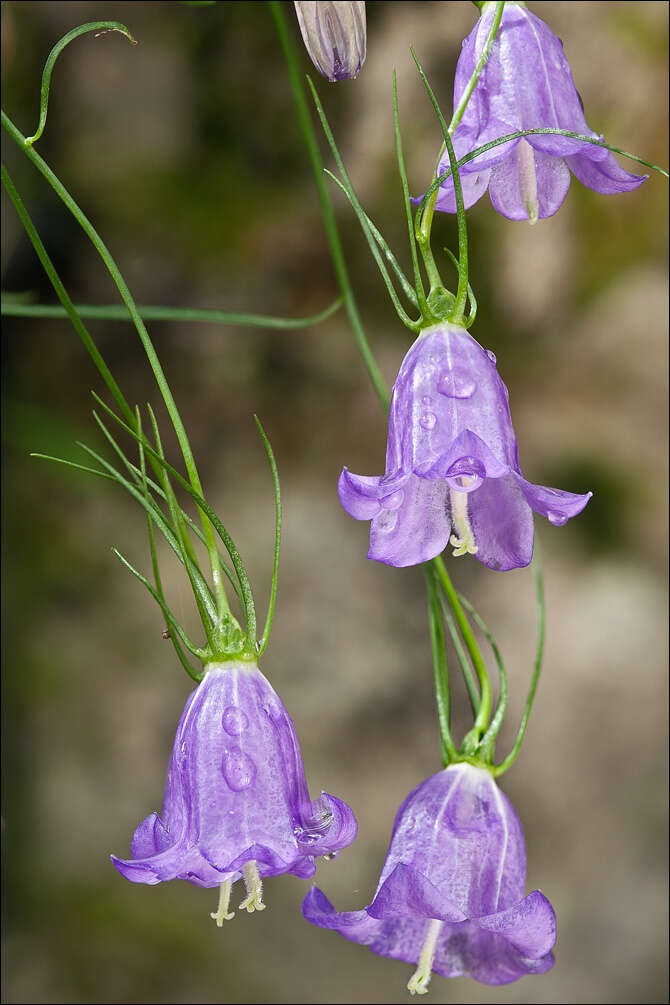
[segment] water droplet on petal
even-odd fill
[[[488,349],[487,348],[486,353],[488,357],[494,365],[496,364],[497,360],[496,356],[493,352],[492,350]]]
[[[224,711],[222,717],[222,724],[225,731],[232,736],[240,735],[249,725],[248,717],[242,709],[234,705],[230,705]]]
[[[255,779],[257,772],[256,766],[252,759],[238,747],[232,747],[225,751],[222,769],[225,780],[231,789],[236,792],[242,791],[250,786]]]
[[[435,414],[430,412],[426,412],[421,416],[420,420],[420,424],[423,429],[427,430],[431,430],[435,427],[437,420]]]
[[[547,516],[548,521],[556,526],[561,526],[567,523],[568,517],[563,513],[559,511],[548,511]]]
[[[397,510],[393,510],[383,509],[379,515],[375,518],[376,522],[376,526],[381,532],[389,533],[396,527],[398,516]]]
[[[404,499],[404,491],[400,489],[379,500],[384,510],[389,510],[391,511],[396,510],[401,506]]]
[[[432,404],[432,399],[430,395],[426,395],[421,398],[423,404],[428,406]]]
[[[470,374],[464,371],[454,370],[450,370],[442,374],[438,380],[437,386],[439,393],[447,397],[461,399],[465,399],[471,397],[476,390],[477,386]]]

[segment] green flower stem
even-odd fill
[[[450,689],[443,623],[440,616],[439,598],[434,569],[427,563],[424,567],[428,597],[429,621],[433,660],[436,700],[440,733],[442,761],[444,766],[457,760],[458,753],[451,735],[450,724]]]
[[[79,223],[102,258],[132,318],[144,348],[173,425],[183,456],[191,487],[195,493],[202,497],[202,488],[188,438],[161,365],[147,331],[127,286],[110,252],[87,217],[46,163],[31,146],[26,145],[26,139],[3,111],[2,116],[3,127],[49,183]],[[206,539],[215,597],[221,623],[230,613],[213,527],[200,506],[199,515]]]
[[[134,422],[134,414],[87,330],[60,279],[27,210],[20,197],[3,163],[1,169],[2,183],[13,204],[26,232],[55,291],[63,306],[64,315],[69,318],[111,393],[118,407],[128,422]]]
[[[384,408],[388,409],[389,399],[383,378],[371,351],[362,324],[351,286],[334,215],[323,174],[323,164],[310,113],[300,67],[300,60],[293,40],[288,30],[281,4],[275,0],[270,0],[269,5],[286,62],[294,98],[299,126],[305,143],[313,170],[335,273],[352,329],[375,391]]]
[[[454,615],[469,654],[479,683],[480,693],[480,704],[473,728],[473,732],[479,738],[485,733],[490,719],[492,707],[492,696],[490,682],[484,661],[468,620],[448,574],[443,560],[441,556],[432,560],[432,564]]]
[[[536,693],[542,665],[545,637],[545,608],[543,576],[538,544],[536,540],[533,564],[535,575],[537,615],[537,640],[536,653],[529,691],[519,730],[514,744],[510,752],[504,760],[492,770],[494,777],[501,775],[511,767],[519,753],[523,742]]]
[[[324,310],[310,317],[294,319],[217,310],[137,305],[137,310],[143,321],[174,321],[216,323],[234,326],[244,326],[283,330],[299,329],[314,326],[325,320],[336,312],[342,304],[342,297],[338,298]],[[3,298],[0,312],[4,316],[57,319],[71,316],[65,308],[54,305],[40,305],[8,301]],[[126,307],[114,305],[75,305],[75,310],[80,318],[127,322],[132,320]]]
[[[495,12],[490,31],[479,59],[451,119],[447,130],[451,138],[458,126],[490,54],[494,42],[497,35],[504,7],[504,1],[497,3]],[[420,220],[416,233],[416,237],[423,254],[427,270],[431,261],[436,271],[430,243],[433,218],[439,190],[437,186],[433,191],[420,214]],[[440,161],[446,148],[446,143],[442,143],[431,182],[435,182]]]
[[[269,440],[257,415],[253,416],[263,443],[270,469],[273,484],[275,504],[275,532],[273,566],[269,605],[263,632],[258,644],[258,657],[262,655],[266,648],[268,643],[273,621],[276,602],[282,521],[282,509],[279,476],[273,451]]]

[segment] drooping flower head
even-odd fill
[[[220,886],[219,911],[213,916],[219,925],[233,914],[227,911],[232,884],[243,877],[248,893],[240,908],[262,911],[262,878],[288,872],[307,879],[315,873],[315,856],[334,854],[354,841],[357,827],[354,815],[345,803],[325,793],[311,802],[307,788],[298,740],[292,719],[273,688],[254,663],[211,664],[202,682],[187,700],[177,731],[168,771],[162,814],[151,813],[138,827],[131,842],[132,859],[111,858],[119,872],[132,882],[152,884],[177,878],[205,887]]]
[[[435,558],[451,541],[455,555],[470,553],[491,569],[506,570],[526,566],[532,559],[534,531],[532,510],[560,526],[583,509],[592,493],[580,495],[532,484],[522,477],[506,388],[497,371],[494,354],[482,348],[463,327],[444,323],[425,329],[411,347],[402,364],[393,389],[390,407],[385,476],[377,477],[358,476],[344,468],[338,483],[339,498],[346,511],[357,520],[371,520],[369,558],[395,566],[410,566]]]
[[[452,139],[457,159],[479,147],[512,132],[537,128],[560,128],[601,139],[587,124],[561,40],[523,4],[508,2],[504,7],[498,33],[482,73]],[[571,172],[588,188],[607,195],[635,189],[647,178],[623,171],[609,150],[583,141],[555,135],[535,135],[505,143],[472,160],[459,169],[466,209],[475,203],[487,189],[495,209],[510,220],[535,220],[555,214],[568,193]],[[479,22],[464,41],[455,76],[454,105],[456,109],[485,45],[495,12],[495,3],[485,3]],[[436,208],[448,212],[457,212],[453,184],[450,177],[439,190]],[[447,155],[440,162],[438,174],[450,168]]]
[[[387,856],[372,904],[360,911],[337,912],[319,888],[313,887],[303,903],[303,914],[313,924],[335,930],[349,940],[365,945],[377,954],[415,964],[418,968],[407,986],[412,993],[425,993],[432,971],[445,977],[470,976],[488,985],[508,984],[527,974],[543,973],[552,967],[556,928],[554,912],[548,899],[538,890],[525,897],[526,857],[522,827],[514,809],[486,769],[459,762],[422,782],[407,798],[398,811]]]
[[[363,65],[366,55],[366,14],[364,2],[343,2],[339,0],[312,0],[312,2],[295,2],[295,8],[304,43],[311,60],[322,75],[331,82],[357,77]]]

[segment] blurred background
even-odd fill
[[[431,1002],[662,1002],[666,999],[666,607],[667,183],[656,174],[634,194],[600,197],[575,181],[559,214],[532,227],[500,219],[485,196],[470,212],[471,278],[480,306],[473,336],[495,352],[510,394],[524,472],[531,481],[595,495],[583,514],[561,529],[537,519],[546,575],[548,630],[544,673],[523,753],[502,784],[523,820],[528,850],[528,891],[541,887],[556,907],[559,929],[554,970],[497,990],[466,979],[432,979]],[[11,1003],[405,1002],[411,969],[307,924],[299,912],[307,884],[289,875],[266,882],[267,912],[237,917],[221,931],[209,919],[217,894],[180,881],[149,888],[125,883],[109,862],[110,851],[124,856],[137,822],[159,806],[176,723],[192,686],[162,635],[161,613],[110,552],[115,545],[146,572],[150,567],[143,515],[119,488],[28,457],[33,450],[86,461],[75,440],[100,447],[89,392],[103,385],[68,322],[9,319],[3,322],[4,460],[4,996]],[[343,465],[370,475],[382,471],[386,427],[342,311],[317,328],[288,332],[176,323],[149,325],[192,441],[207,496],[232,533],[246,562],[262,613],[270,583],[273,509],[271,482],[251,414],[258,412],[274,446],[283,486],[285,525],[277,618],[263,668],[295,719],[312,791],[328,790],[351,803],[359,819],[359,840],[336,861],[319,863],[316,880],[340,911],[371,902],[397,807],[412,787],[440,768],[423,576],[366,561],[368,525],[352,521],[339,506],[335,482]],[[3,3],[3,106],[26,136],[36,127],[41,68],[54,42],[78,23],[111,18],[126,23],[140,44],[132,48],[120,34],[76,39],[55,66],[46,132],[37,147],[107,241],[137,302],[299,316],[315,314],[337,296],[315,190],[294,116],[287,76],[266,4],[96,3]],[[368,59],[358,81],[318,86],[359,197],[406,264],[406,231],[393,155],[391,69],[396,66],[411,188],[424,191],[441,140],[408,51],[412,42],[445,109],[450,109],[455,61],[477,13],[470,3],[368,3]],[[530,6],[563,39],[590,126],[613,143],[660,164],[667,158],[667,3],[541,2]],[[510,671],[510,713],[498,748],[508,750],[525,700],[535,642],[533,583],[529,570],[495,575],[470,558],[449,562],[453,577],[494,630]],[[117,303],[119,296],[85,237],[38,173],[3,134],[4,160],[75,303]],[[350,210],[333,189],[346,254],[369,339],[390,384],[408,345]],[[129,401],[158,401],[149,368],[130,324],[88,323]],[[8,199],[3,202],[3,289],[56,301]],[[168,559],[163,572],[175,613],[194,625],[189,589]],[[435,247],[456,246],[455,221],[442,216],[435,225]],[[467,729],[464,696],[458,691],[454,731]],[[292,32],[298,37],[292,4],[283,4]]]

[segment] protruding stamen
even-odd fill
[[[530,144],[522,138],[516,148],[517,162],[519,174],[520,192],[522,200],[528,216],[529,223],[534,224],[538,221],[539,208],[537,194],[537,178],[534,151]]]
[[[264,910],[266,906],[262,901],[262,881],[255,861],[252,860],[245,863],[243,868],[244,874],[244,880],[247,892],[247,897],[239,906],[241,910],[245,909],[250,913]]]
[[[224,920],[231,920],[234,916],[234,912],[228,911],[232,886],[232,880],[227,880],[220,884],[218,907],[216,913],[211,913],[210,916],[216,923],[218,927],[222,927]]]
[[[435,954],[436,942],[444,922],[436,919],[431,919],[427,927],[426,934],[419,958],[417,968],[406,986],[412,995],[427,993],[429,984],[432,974],[432,967]]]
[[[450,488],[451,515],[455,533],[450,536],[450,544],[454,547],[453,556],[459,557],[465,554],[476,554],[478,550],[468,516],[468,492]],[[462,481],[465,486],[467,476],[463,476]]]

